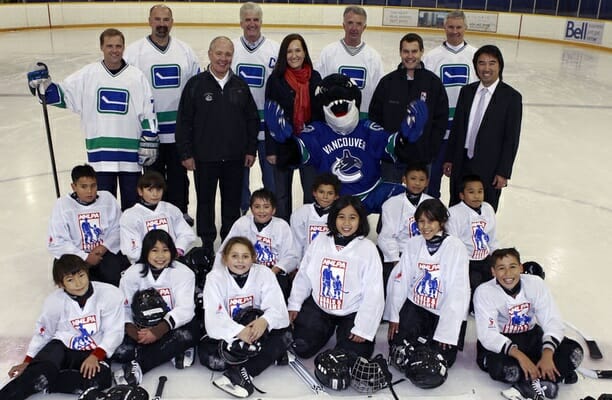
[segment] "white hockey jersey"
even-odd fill
[[[383,203],[381,215],[382,221],[382,227],[377,239],[377,244],[383,254],[385,262],[394,262],[399,261],[401,254],[409,239],[420,234],[417,221],[415,220],[414,215],[417,207],[410,202],[405,194],[400,194],[390,198]],[[419,200],[418,204],[432,197],[423,192]]]
[[[351,55],[347,50],[342,40],[338,40],[329,44],[322,49],[317,69],[323,78],[334,73],[340,73],[345,75],[352,79],[355,84],[360,88],[362,95],[360,110],[360,119],[367,118],[370,103],[377,85],[384,74],[384,68],[380,54],[373,48],[366,44],[364,44],[362,49],[355,55]]]
[[[158,124],[160,143],[175,143],[175,137],[176,118],[180,96],[187,81],[200,72],[199,62],[197,56],[190,46],[184,42],[171,36],[165,50],[161,51],[151,40],[148,36],[129,45],[124,52],[124,58],[128,64],[135,66],[144,73],[152,88]]]
[[[526,332],[532,329],[537,323],[543,330],[543,343],[560,343],[564,337],[564,327],[562,318],[549,290],[543,280],[537,276],[522,274],[521,279],[521,289],[514,298],[506,293],[494,278],[478,286],[474,295],[474,303],[475,319],[478,339],[487,350],[498,353],[502,352],[507,353],[512,342],[505,334],[513,334]],[[554,350],[556,346],[543,345]]]
[[[125,297],[124,307],[125,319],[126,322],[133,322],[131,306],[134,295],[137,291],[152,288],[156,289],[169,306],[170,310],[165,316],[164,319],[172,329],[178,328],[190,322],[195,317],[195,305],[194,301],[195,285],[195,276],[191,269],[177,261],[173,261],[171,265],[164,268],[156,280],[148,270],[146,277],[140,274],[144,264],[135,264],[131,266],[123,273],[119,286]]]
[[[82,205],[69,195],[63,196],[57,200],[51,214],[48,231],[48,250],[57,259],[64,254],[75,254],[85,260],[91,250],[101,244],[115,255],[120,249],[120,235],[119,222],[121,214],[120,206],[115,198],[109,191],[98,191],[96,201],[89,205]]]
[[[327,225],[328,213],[321,216],[318,214],[313,203],[309,203],[302,206],[293,212],[290,217],[290,224],[294,237],[298,254],[299,260],[301,260],[306,250],[312,241],[320,234],[326,234],[329,230]]]
[[[263,265],[271,268],[275,266],[289,273],[296,269],[300,260],[291,228],[285,220],[277,217],[273,217],[269,224],[260,231],[256,227],[253,216],[249,214],[241,217],[235,222],[220,247],[215,258],[214,268],[225,269],[222,263],[222,252],[228,240],[233,237],[238,236],[242,236],[247,238],[254,244],[256,255],[255,264]]]
[[[459,239],[452,236],[447,236],[442,243],[436,253],[432,255],[428,252],[425,240],[422,236],[416,236],[408,241],[399,262],[391,272],[387,288],[387,299],[384,318],[391,322],[399,322],[399,313],[406,299],[440,317],[433,339],[439,342],[454,345],[458,342],[461,325],[466,318],[469,306],[470,295],[469,276],[468,272],[469,264],[465,248]]]
[[[56,289],[45,299],[41,314],[36,323],[36,332],[30,342],[26,353],[28,357],[34,357],[46,344],[55,339],[60,340],[68,349],[83,351],[94,350],[101,347],[106,353],[107,357],[111,356],[122,341],[124,336],[124,319],[123,306],[124,298],[120,290],[114,286],[100,282],[91,282],[93,293],[87,300],[83,308],[62,289]]]
[[[235,74],[245,80],[249,87],[256,104],[260,117],[261,122],[258,140],[265,140],[263,112],[265,103],[265,89],[267,81],[274,68],[278,57],[280,46],[276,41],[264,37],[260,44],[253,51],[245,44],[245,40],[242,36],[233,40],[234,52],[231,67]]]
[[[249,271],[249,275],[243,288],[240,288],[226,267],[215,269],[208,274],[203,294],[206,333],[213,339],[222,339],[231,343],[245,327],[232,319],[241,309],[252,307],[264,311],[263,317],[268,323],[268,330],[285,328],[289,326],[288,314],[283,295],[274,273],[268,268],[254,264]]]
[[[382,275],[382,264],[375,245],[365,237],[354,238],[346,247],[337,247],[333,238],[327,235],[319,235],[308,248],[294,280],[287,308],[291,311],[300,311],[304,301],[311,295],[316,304],[326,313],[342,317],[357,312],[351,333],[372,341],[376,335],[384,309],[384,299]]]
[[[157,132],[157,124],[151,87],[143,73],[136,67],[127,65],[115,75],[111,74],[101,61],[88,65],[67,77],[62,83],[57,85],[60,93],[59,104],[51,104],[63,108],[67,108],[80,115],[81,128],[85,135],[88,162],[97,172],[141,172],[141,167],[138,163],[138,149],[141,135],[154,136]]]
[[[495,211],[489,203],[485,202],[482,203],[480,214],[461,201],[461,202],[449,208],[449,218],[446,227],[448,233],[459,238],[465,245],[470,260],[483,260],[495,250],[499,247],[496,236],[496,218]]]
[[[132,263],[136,261],[140,258],[143,238],[150,230],[161,229],[169,233],[173,240],[177,248],[185,252],[190,249],[194,242],[197,238],[193,230],[185,221],[183,217],[183,213],[175,206],[170,203],[161,200],[154,211],[139,203],[124,211],[120,219],[121,250],[123,254],[127,256]]]

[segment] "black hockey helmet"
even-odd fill
[[[117,385],[108,390],[106,396],[106,400],[148,400],[149,396],[148,392],[140,386],[126,385]]]
[[[381,353],[370,360],[368,360],[363,357],[359,357],[354,364],[351,370],[351,386],[357,391],[363,393],[372,393],[387,387],[391,387],[392,383],[392,375],[389,370],[387,362]]]
[[[314,359],[315,373],[316,378],[325,386],[335,390],[344,390],[350,385],[351,379],[351,369],[355,361],[356,357],[353,353],[348,352],[342,349],[328,349],[318,354]]]
[[[230,343],[223,341],[219,341],[219,353],[224,361],[230,365],[238,365],[244,363],[250,358],[256,356],[261,350],[263,341],[267,335],[267,330],[256,342],[249,344],[239,339],[235,340]],[[251,307],[247,307],[237,312],[233,319],[234,321],[244,326],[248,325],[251,322],[260,317],[265,313],[262,310]]]
[[[205,366],[214,371],[223,371],[227,369],[227,364],[225,360],[221,357],[219,350],[219,340],[212,339],[208,335],[204,335],[201,339],[198,348],[198,354],[201,364]]]
[[[401,343],[397,344],[396,343],[392,343],[389,348],[389,363],[395,367],[401,372],[405,372],[406,366],[410,360],[414,355],[415,347],[405,339]]]
[[[89,387],[79,395],[78,400],[101,400],[106,399],[106,393],[102,390],[97,387]]]
[[[212,270],[215,257],[214,253],[209,249],[199,246],[201,247],[194,247],[184,255],[178,258],[178,261],[184,264],[192,270],[196,277],[196,286],[202,289],[204,286],[207,274]]]
[[[148,289],[140,290],[135,293],[133,297],[131,307],[134,323],[141,327],[151,327],[157,325],[163,318],[170,309],[160,293],[155,288],[150,288]]]
[[[536,275],[543,279],[545,279],[545,272],[540,264],[534,261],[528,261],[523,263],[523,273],[532,275]]]
[[[447,378],[447,365],[446,361],[442,355],[427,346],[423,345],[415,349],[414,352],[406,366],[405,373],[406,377],[416,386],[423,389],[428,389],[437,387],[443,384]]]

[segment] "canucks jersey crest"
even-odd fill
[[[341,66],[338,68],[338,72],[350,78],[356,85],[360,89],[365,88],[367,79],[367,71],[364,67],[350,66]]]
[[[129,110],[129,91],[123,89],[103,88],[99,88],[97,94],[97,109],[99,113],[122,114],[127,114]]]
[[[332,173],[338,177],[341,182],[346,183],[350,183],[359,181],[364,176],[361,170],[363,166],[363,162],[359,158],[352,155],[349,149],[344,149],[341,158],[336,158],[336,161],[332,165]]]
[[[151,68],[151,80],[153,88],[157,89],[170,88],[175,88],[180,87],[181,81],[181,67],[177,64],[173,64],[169,65],[153,65]]]
[[[458,86],[466,86],[469,82],[470,74],[470,70],[468,65],[462,64],[448,64],[440,66],[440,75],[442,82],[445,87]]]
[[[260,88],[264,86],[265,83],[266,71],[265,67],[261,65],[247,64],[238,64],[236,68],[236,74],[242,78],[248,85],[250,87]]]

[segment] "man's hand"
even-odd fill
[[[443,172],[446,177],[450,177],[452,173],[452,165],[454,165],[450,162],[446,162],[444,163],[443,164]]]
[[[395,335],[399,333],[399,323],[397,322],[389,322],[388,325],[388,340],[390,341],[394,339]]]
[[[250,168],[254,165],[255,161],[255,156],[247,154],[246,156],[245,154],[244,166],[248,168]]]
[[[196,169],[195,165],[195,161],[194,158],[189,158],[182,161],[181,162],[184,168],[190,171],[194,171]]]
[[[499,175],[495,175],[494,179],[492,183],[492,184],[495,188],[496,189],[500,190],[506,187],[507,187],[507,181],[509,180],[504,177]]]

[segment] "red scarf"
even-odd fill
[[[303,129],[306,122],[309,122],[311,118],[311,109],[309,89],[309,81],[311,77],[312,69],[310,65],[304,64],[302,68],[298,70],[287,68],[284,74],[284,78],[295,92],[293,115],[293,130],[294,134],[299,135]]]

